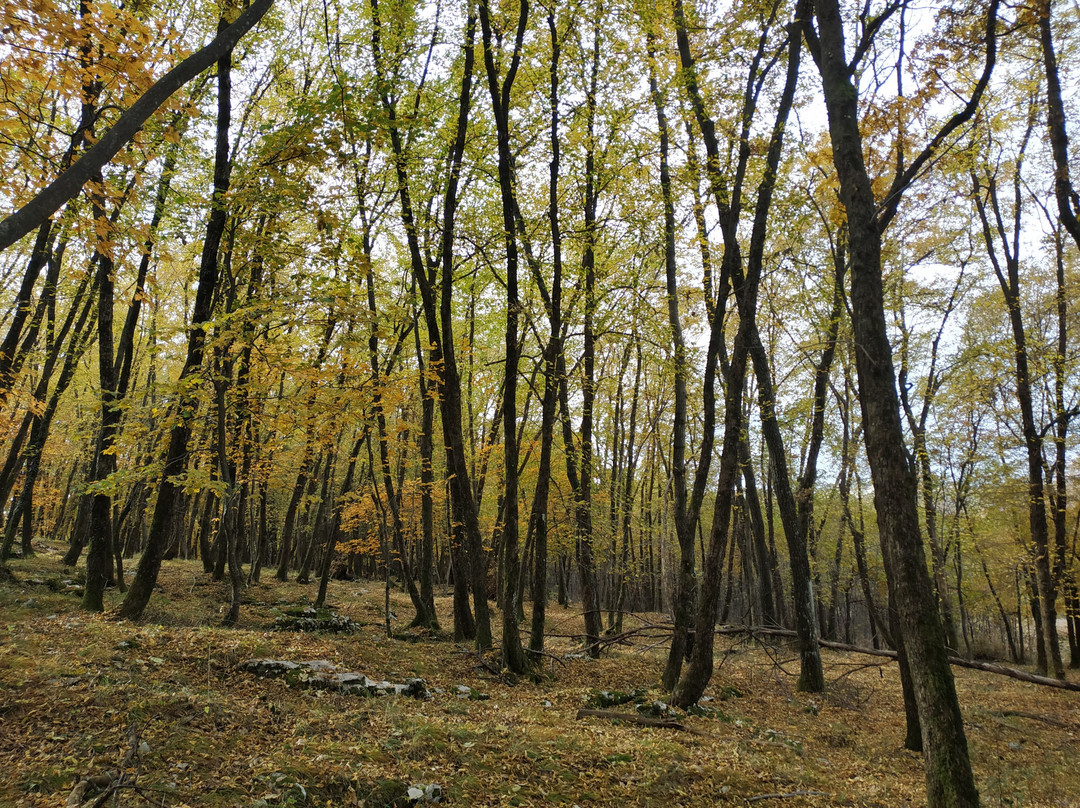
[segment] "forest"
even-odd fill
[[[384,637],[410,632],[456,641],[505,677],[537,677],[565,655],[599,659],[643,633],[661,640],[651,675],[673,709],[697,709],[718,686],[722,637],[781,638],[797,659],[796,693],[828,691],[822,647],[885,653],[897,659],[906,749],[920,751],[929,806],[980,805],[953,667],[967,663],[1066,690],[1080,665],[1080,506],[1069,499],[1077,474],[1080,199],[1072,180],[1080,115],[1080,10],[1069,0],[864,0],[532,0],[217,0],[16,0],[0,10],[0,583],[16,582],[42,554],[79,577],[80,610],[140,626],[169,610],[157,601],[171,568],[217,584],[216,624],[250,627],[253,591],[301,591],[319,615],[358,581],[379,588]],[[569,648],[552,625],[571,612],[580,619]]]

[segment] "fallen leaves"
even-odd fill
[[[223,594],[216,585],[191,586],[202,574],[189,562],[170,562],[161,577],[170,603],[153,614],[157,624],[134,625],[83,615],[70,594],[33,592],[38,604],[0,626],[0,805],[22,808],[56,807],[85,775],[116,768],[129,745],[126,730],[136,718],[146,745],[139,779],[164,807],[281,805],[302,787],[310,805],[357,805],[374,783],[440,784],[450,804],[474,806],[578,805],[589,808],[646,806],[763,804],[899,806],[925,804],[922,760],[899,749],[904,728],[895,666],[851,671],[854,657],[826,652],[833,688],[824,696],[807,697],[752,644],[734,647],[713,682],[708,709],[676,720],[699,735],[622,721],[576,720],[590,693],[644,693],[642,704],[663,698],[656,685],[663,664],[659,651],[641,654],[620,645],[599,661],[569,659],[539,683],[509,684],[448,642],[385,640],[376,625],[352,634],[311,634],[270,631],[277,610],[300,603],[307,591],[297,584],[261,584],[248,590],[258,603],[245,608],[239,630],[214,626]],[[1080,697],[968,670],[956,671],[979,783],[986,804],[1050,805],[1080,793],[1080,771],[1066,763],[1077,756]],[[405,698],[356,699],[325,691],[293,690],[280,680],[254,678],[236,667],[253,656],[298,661],[316,659],[392,681],[423,677],[435,697],[427,703]],[[334,582],[333,597],[354,621],[381,603],[382,591],[363,592],[364,584]],[[0,608],[27,600],[19,582],[0,585]],[[407,614],[407,598],[395,596],[394,609]],[[449,599],[439,600],[447,626]],[[554,639],[551,653],[568,651]]]

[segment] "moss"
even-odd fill
[[[369,783],[357,783],[355,788],[357,796],[366,808],[408,808],[411,804],[408,795],[408,786],[402,780],[388,779]]]

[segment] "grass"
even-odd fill
[[[148,746],[135,770],[140,791],[122,791],[118,805],[231,806],[395,804],[402,796],[388,782],[441,784],[447,803],[466,806],[741,806],[756,795],[822,792],[758,802],[763,805],[919,806],[925,803],[922,759],[901,749],[904,721],[895,666],[862,667],[867,658],[826,652],[828,694],[811,696],[795,692],[797,665],[746,644],[719,643],[710,709],[681,720],[706,736],[590,718],[576,720],[576,711],[598,692],[647,690],[649,699],[658,698],[664,651],[621,646],[598,660],[546,661],[541,681],[509,685],[480,668],[473,652],[445,640],[385,639],[380,584],[332,582],[330,600],[340,612],[363,625],[357,634],[311,634],[271,631],[276,616],[314,596],[314,588],[272,581],[249,588],[238,628],[219,628],[226,587],[209,581],[196,563],[167,562],[144,623],[123,623],[79,611],[79,598],[62,583],[76,577],[59,563],[59,547],[43,548],[37,557],[11,563],[16,582],[0,584],[0,806],[60,806],[78,776],[116,768],[130,745],[127,730],[134,725]],[[987,806],[1079,806],[1080,696],[959,668],[956,672],[980,792]],[[250,657],[329,660],[341,668],[396,681],[420,674],[436,692],[430,701],[396,698],[361,699],[322,691],[292,689],[281,679],[258,679],[236,667]],[[581,630],[580,617],[555,607],[548,614],[559,635]],[[404,630],[410,611],[406,597],[394,593],[395,631]],[[482,701],[457,697],[461,683],[491,697]],[[440,621],[450,627],[450,598],[438,599]],[[569,640],[551,640],[554,655],[574,650]],[[120,594],[109,592],[106,605],[116,605]]]

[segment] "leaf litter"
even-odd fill
[[[562,662],[548,665],[537,679],[509,684],[491,655],[480,660],[445,639],[388,639],[377,619],[383,594],[367,583],[333,582],[336,613],[356,626],[346,633],[275,631],[274,619],[287,609],[306,609],[310,587],[272,582],[253,585],[238,629],[218,628],[226,585],[209,583],[195,562],[169,562],[143,624],[120,623],[79,611],[78,596],[25,582],[66,574],[56,559],[43,555],[12,563],[17,578],[0,586],[0,805],[16,808],[63,805],[77,783],[110,772],[118,784],[108,803],[124,806],[344,806],[407,805],[430,785],[445,804],[469,806],[612,806],[785,805],[924,806],[923,761],[901,747],[904,728],[898,673],[893,665],[868,665],[855,654],[825,652],[830,690],[824,695],[801,694],[775,657],[749,642],[720,648],[716,675],[700,709],[671,718],[694,732],[577,714],[593,705],[628,711],[666,701],[658,685],[665,649],[615,645],[598,661],[572,657],[581,617],[556,609],[560,634],[547,649]],[[983,805],[1070,806],[1079,804],[1080,696],[959,668],[955,673]],[[245,661],[263,658],[299,662],[322,659],[339,671],[360,671],[378,683],[423,679],[432,698],[358,698],[335,690],[291,687],[285,678],[259,678],[241,668]],[[449,596],[436,599],[443,628],[452,624]],[[409,614],[407,597],[395,592],[392,607],[399,616]]]

